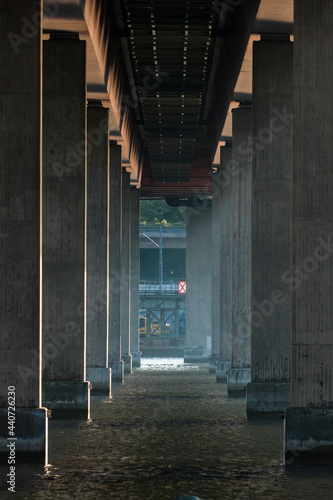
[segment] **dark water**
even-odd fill
[[[184,365],[180,359],[164,360],[143,360],[143,367],[127,379],[124,386],[113,387],[113,399],[92,396],[92,421],[65,421],[49,420],[49,466],[44,469],[28,465],[20,465],[15,494],[8,494],[4,488],[0,490],[0,499],[10,498],[35,500],[60,499],[171,500],[189,492],[205,500],[292,499],[333,499],[333,469],[326,467],[297,467],[285,468],[282,464],[283,438],[283,422],[247,422],[245,412],[245,400],[227,399],[225,385],[216,384],[214,376],[208,375],[207,367]],[[7,468],[0,467],[3,488]]]

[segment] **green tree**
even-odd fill
[[[140,223],[143,225],[162,225],[163,227],[178,226],[182,227],[186,225],[186,207],[172,207],[167,204],[164,200],[142,200],[140,206]]]

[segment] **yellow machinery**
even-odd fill
[[[160,335],[162,330],[159,321],[156,319],[152,319],[150,323],[150,331],[149,333],[151,336]],[[142,338],[145,338],[147,335],[147,318],[144,316],[140,315],[139,320],[139,333]],[[170,324],[167,322],[164,327],[164,335],[169,335],[170,333]]]
[[[150,335],[160,335],[161,333],[161,328],[159,322],[156,320],[152,320],[150,324]]]
[[[140,316],[139,319],[139,333],[143,338],[146,337],[147,329],[147,318],[143,316]]]

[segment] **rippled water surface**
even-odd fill
[[[227,398],[225,384],[216,384],[214,376],[208,374],[207,366],[184,365],[181,359],[144,359],[141,369],[126,379],[125,385],[113,386],[113,399],[92,396],[90,421],[49,420],[49,466],[44,469],[29,465],[18,465],[17,494],[8,494],[4,488],[4,478],[8,471],[2,465],[0,469],[2,479],[0,499],[10,498],[35,500],[59,499],[170,500],[190,493],[205,500],[290,499],[333,499],[333,469],[326,467],[283,467],[282,462],[283,440],[283,422],[250,422],[246,420],[245,400]]]

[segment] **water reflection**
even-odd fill
[[[196,371],[201,370],[200,365],[195,365],[187,363],[184,363],[183,358],[177,357],[179,358],[162,358],[154,357],[152,358],[143,358],[141,365],[141,370],[146,371],[152,370],[155,371]]]
[[[113,386],[113,399],[92,396],[92,417],[90,421],[50,421],[49,452],[50,465],[45,471],[29,465],[20,466],[16,498],[32,500],[57,499],[171,500],[190,493],[204,500],[291,499],[333,499],[333,473],[331,468],[298,468],[286,469],[282,466],[283,422],[247,422],[245,412],[245,401],[227,398],[225,385],[216,384],[214,377],[209,375],[207,366],[184,365],[181,358],[164,360],[151,358],[143,360],[142,367],[126,380],[126,385]],[[0,498],[13,498],[1,490]],[[2,478],[7,473],[1,467]]]

